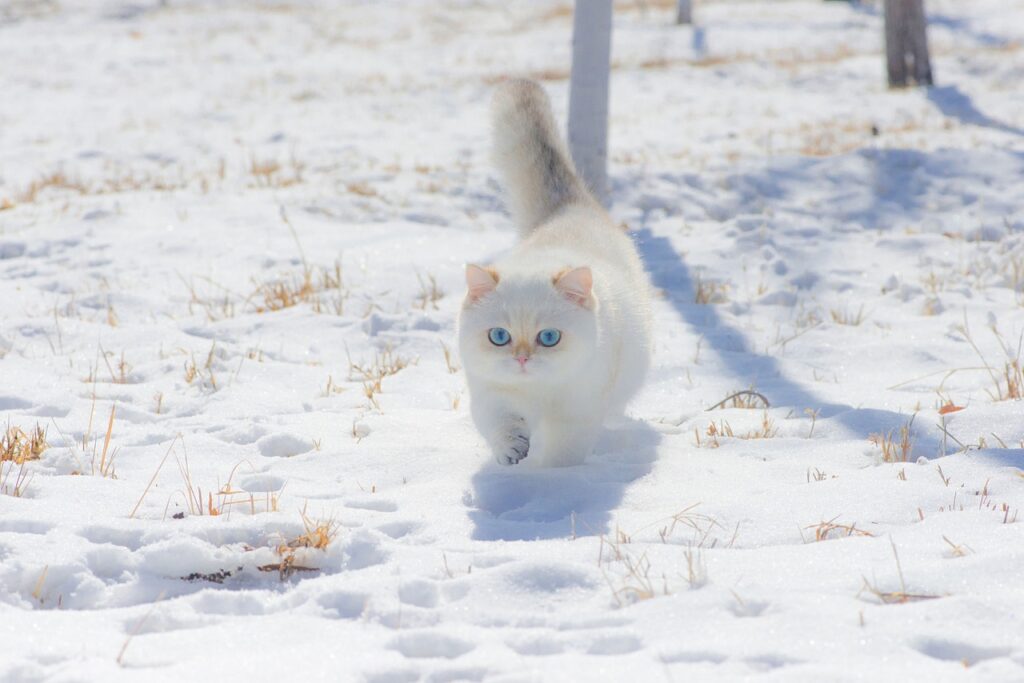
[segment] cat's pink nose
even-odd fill
[[[517,356],[516,359],[519,363],[521,367],[521,368],[525,369],[525,366],[529,359],[528,357],[524,356]]]

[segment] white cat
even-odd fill
[[[524,459],[541,467],[580,464],[593,450],[605,417],[619,414],[644,382],[650,354],[649,284],[633,242],[583,186],[557,133],[548,97],[539,85],[528,80],[511,80],[498,87],[493,104],[495,156],[522,241],[506,256],[490,267],[466,266],[468,292],[459,319],[460,352],[469,385],[473,420],[492,448],[499,463],[511,465]]]

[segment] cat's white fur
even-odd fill
[[[472,417],[501,464],[515,464],[524,458],[532,465],[557,466],[579,464],[591,453],[606,417],[618,415],[645,381],[650,352],[649,284],[633,242],[584,187],[557,132],[547,95],[536,82],[512,79],[498,87],[493,104],[495,162],[502,176],[512,214],[522,238],[518,246],[491,267],[467,266],[467,294],[459,322],[460,352],[469,385]],[[548,349],[535,341],[540,329],[560,329],[561,341]],[[498,326],[511,331],[512,341],[505,347],[490,343],[488,331]]]

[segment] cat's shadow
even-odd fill
[[[489,462],[472,479],[473,489],[469,515],[475,526],[473,538],[479,540],[529,540],[602,534],[607,532],[612,511],[618,507],[629,485],[649,473],[656,458],[660,434],[644,422],[625,421],[605,430],[594,453],[581,466],[545,469],[530,467],[527,462],[507,468]]]

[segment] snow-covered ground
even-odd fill
[[[478,680],[1024,680],[1024,402],[1007,399],[1024,322],[1024,0],[928,0],[936,89],[890,92],[884,88],[879,9],[836,2],[696,2],[698,28],[673,26],[670,2],[619,2],[616,19],[610,144],[614,213],[633,229],[657,289],[655,367],[627,422],[612,426],[586,465],[557,471],[497,467],[471,425],[453,341],[465,262],[491,259],[514,241],[488,158],[487,102],[494,82],[508,73],[542,78],[564,118],[572,9],[568,2],[360,2],[17,0],[0,4],[0,413],[1,427],[44,428],[50,447],[22,470],[7,461],[0,471],[0,681],[364,680],[376,682]],[[766,411],[754,396],[708,413],[725,396],[751,387],[772,403]]]

